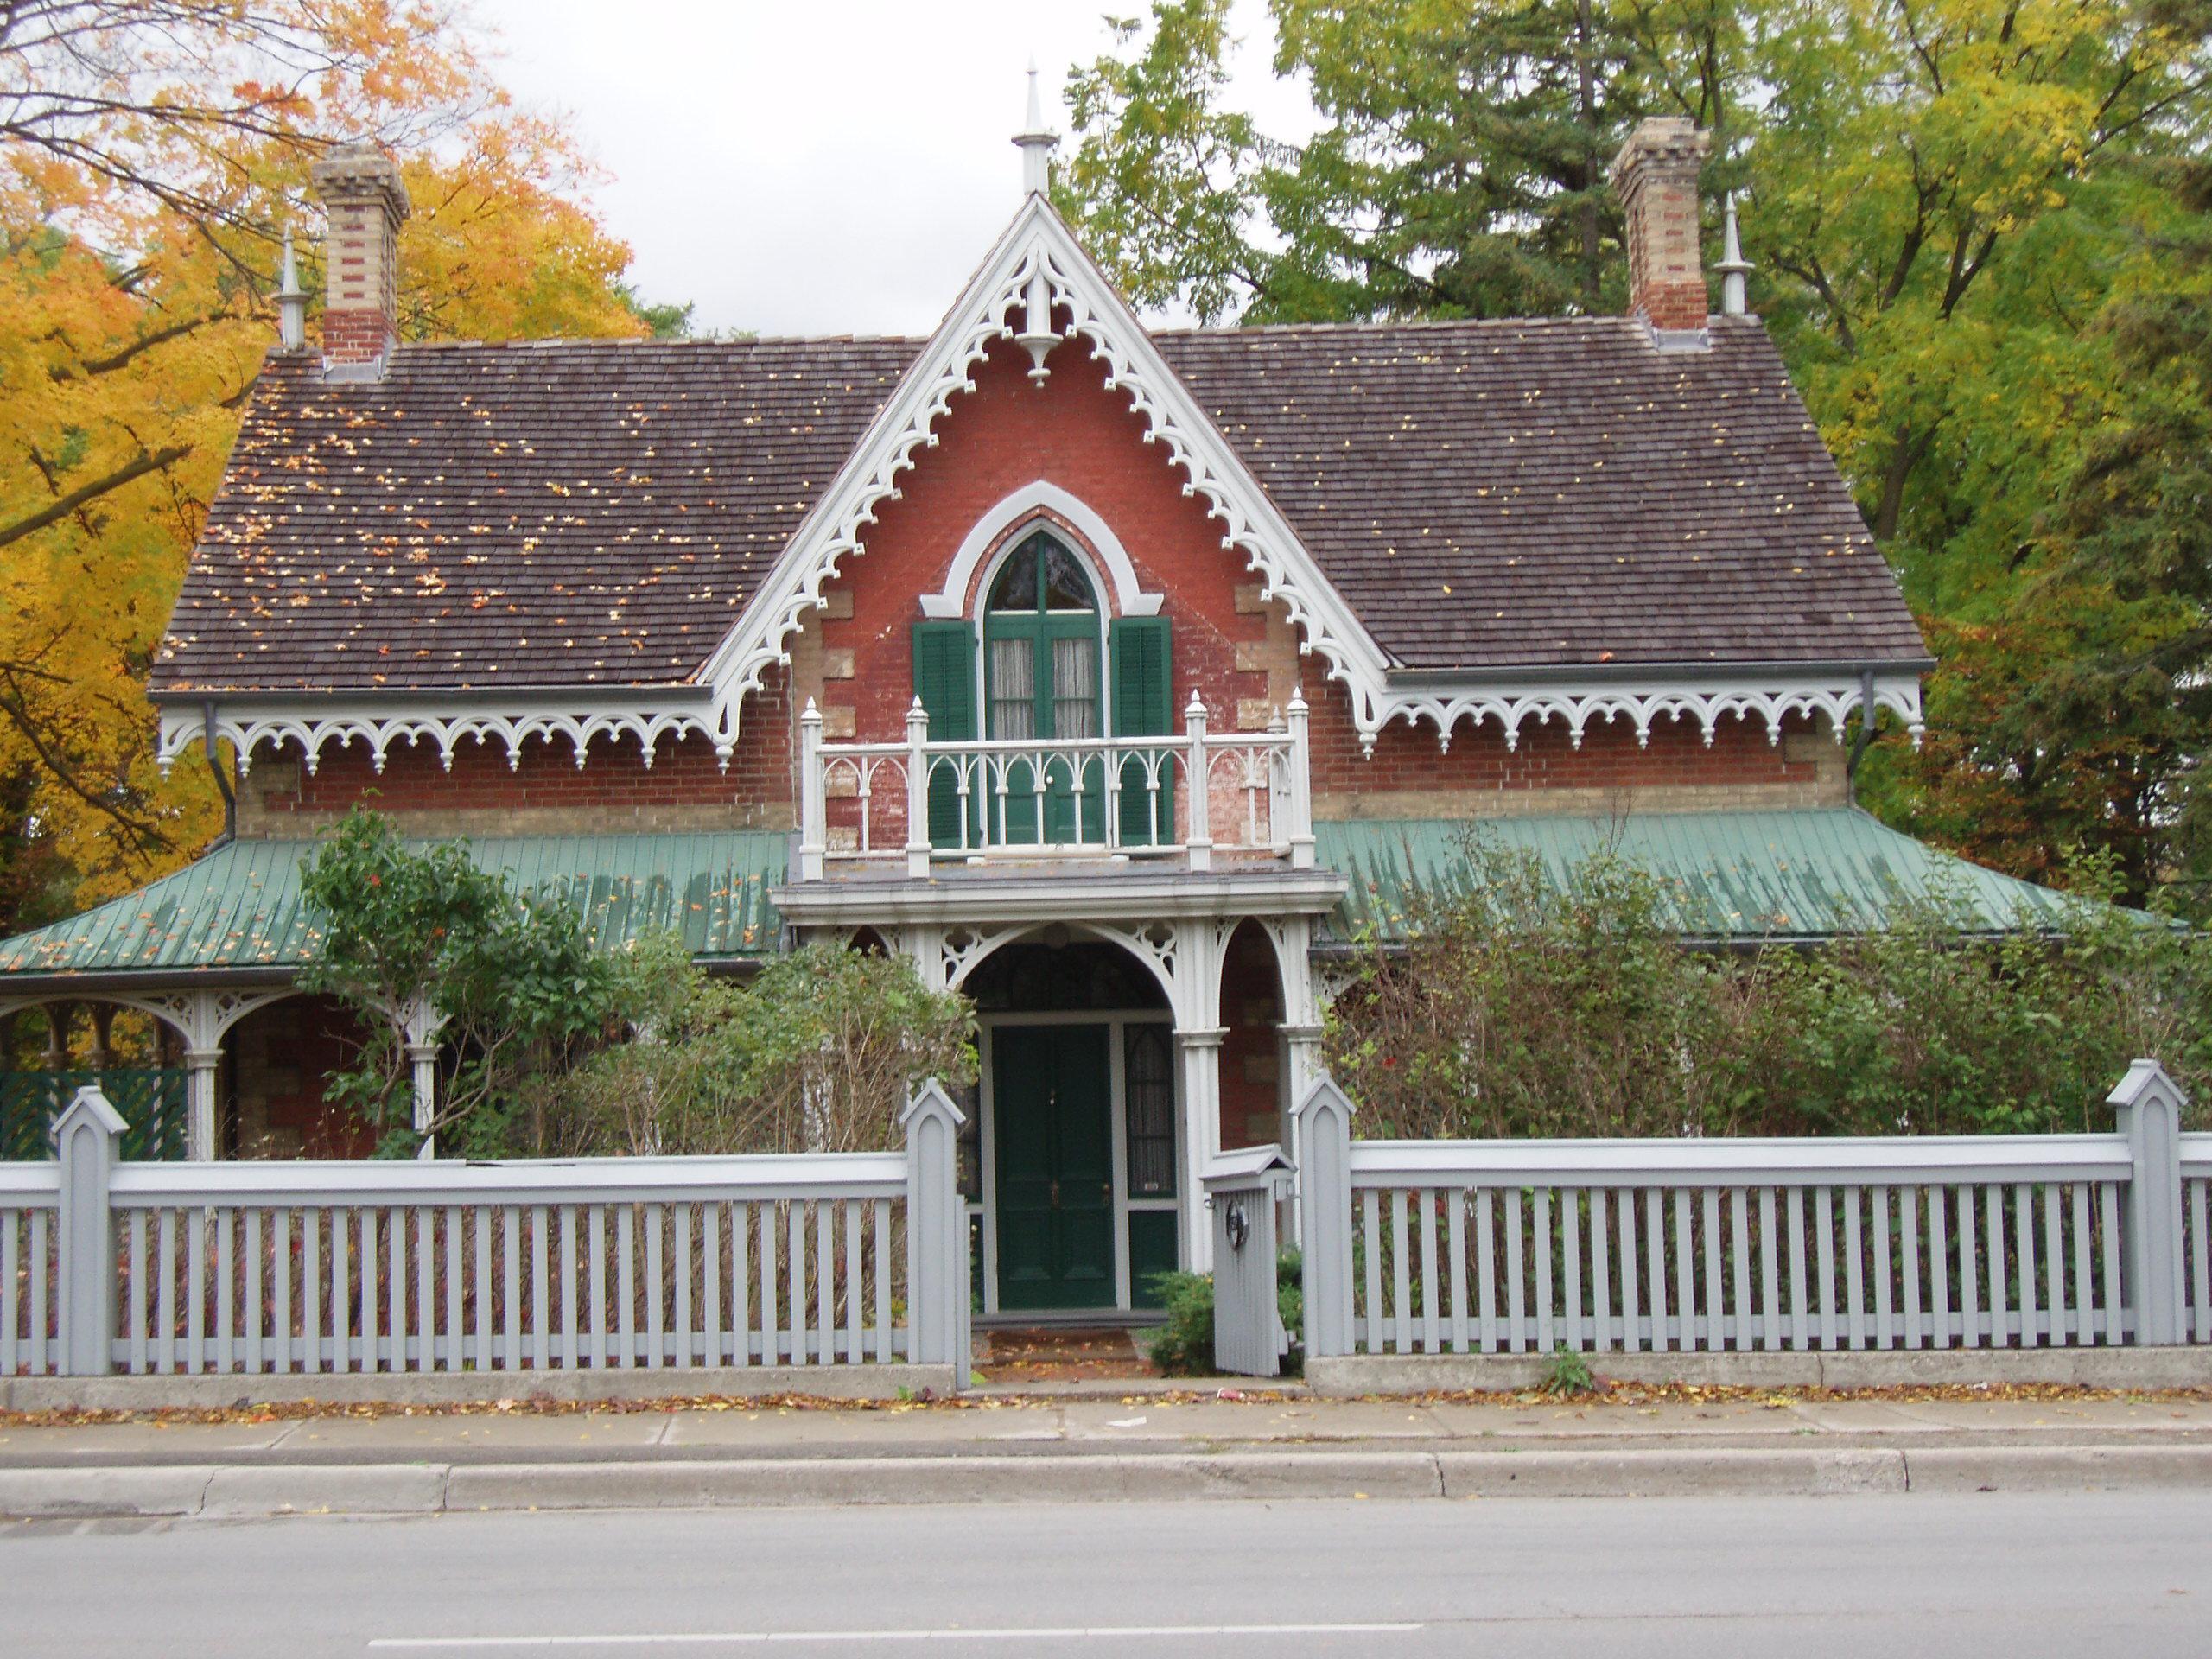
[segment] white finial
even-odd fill
[[[285,350],[298,350],[304,345],[304,313],[306,296],[299,289],[293,239],[289,226],[283,234],[280,287],[275,297],[279,306],[280,343]]]
[[[1726,201],[1723,258],[1713,267],[1723,276],[1723,315],[1741,315],[1746,309],[1746,276],[1753,267],[1743,257],[1739,242],[1734,193],[1730,192]]]
[[[1024,197],[1046,194],[1049,185],[1049,157],[1058,141],[1056,136],[1045,127],[1037,70],[1033,58],[1028,71],[1028,88],[1026,130],[1014,137],[1013,143],[1022,150]]]

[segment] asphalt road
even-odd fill
[[[445,1656],[859,1655],[1117,1656],[1297,1654],[1302,1659],[1456,1655],[1852,1656],[2203,1655],[2212,1651],[2212,1497],[2139,1493],[1931,1497],[1048,1506],[457,1516],[385,1521],[18,1523],[0,1531],[0,1650],[10,1655]]]

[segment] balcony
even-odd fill
[[[899,869],[916,880],[961,868],[1067,860],[1149,861],[1195,873],[1246,867],[1306,869],[1313,868],[1306,704],[1294,694],[1278,729],[1216,734],[1194,694],[1179,736],[932,741],[919,699],[907,715],[905,742],[824,742],[822,714],[810,704],[802,717],[800,881]]]

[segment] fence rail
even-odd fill
[[[1308,1353],[1377,1355],[2022,1347],[2212,1341],[2212,1135],[2179,1135],[2180,1093],[2157,1066],[2139,1061],[2112,1096],[2120,1126],[2113,1135],[1871,1139],[1373,1142],[1351,1140],[1351,1105],[1325,1079],[1300,1108]]]
[[[63,1116],[56,1163],[0,1165],[0,1375],[483,1371],[951,1362],[965,1352],[965,1325],[938,1285],[956,1255],[938,1235],[957,1227],[959,1205],[951,1166],[957,1110],[932,1086],[907,1111],[907,1147],[899,1153],[459,1163],[149,1164],[116,1162],[113,1109],[89,1090]]]

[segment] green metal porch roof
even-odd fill
[[[300,892],[300,871],[320,843],[315,841],[239,840],[221,846],[186,868],[76,917],[0,941],[0,976],[162,974],[181,970],[290,969],[308,958],[315,931]],[[749,959],[777,950],[781,920],[767,899],[770,886],[783,880],[788,837],[779,832],[727,832],[471,838],[468,849],[480,867],[506,871],[523,890],[559,894],[579,909],[596,944],[610,948],[659,928],[678,931],[695,957]]]
[[[2062,926],[2082,900],[1989,870],[1925,846],[1853,807],[1770,811],[1632,814],[1612,819],[1548,816],[1459,820],[1361,820],[1316,823],[1319,861],[1350,877],[1350,891],[1330,920],[1329,933],[1338,943],[1370,931],[1386,939],[1400,936],[1410,898],[1418,892],[1448,891],[1471,879],[1465,848],[1471,831],[1490,845],[1535,854],[1552,879],[1563,885],[1570,867],[1607,849],[1650,872],[1670,892],[1676,925],[1686,937],[1736,942],[1807,940],[1866,929],[1901,900],[1943,905],[1973,931]]]

